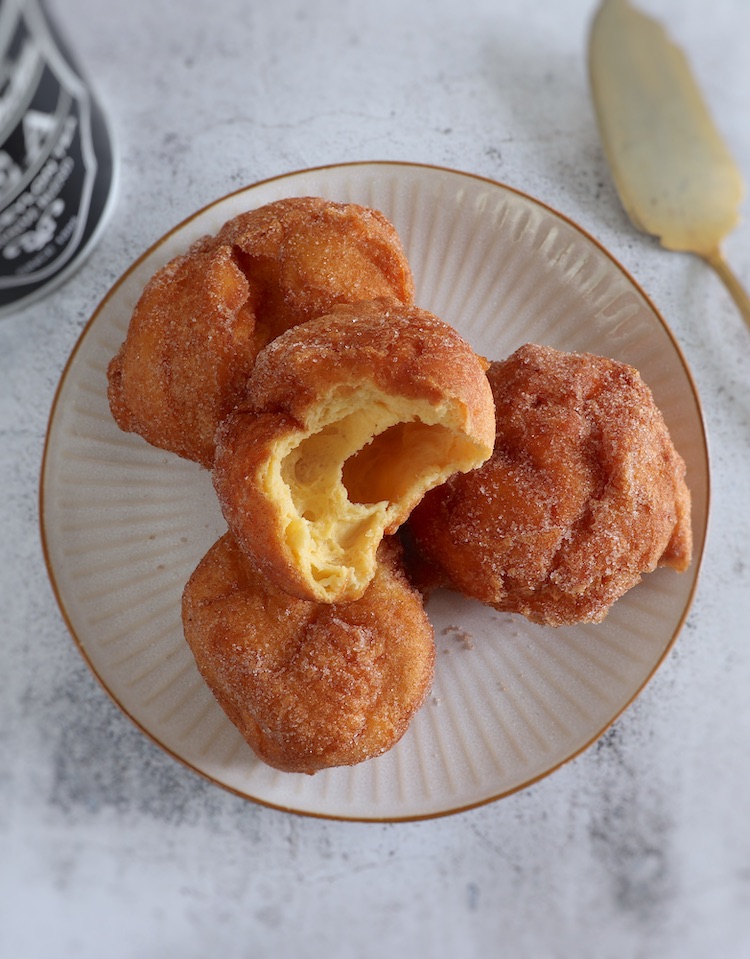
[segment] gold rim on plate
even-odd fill
[[[61,613],[84,660],[119,708],[163,750],[209,780],[242,797],[279,810],[332,819],[380,822],[412,821],[464,811],[511,795],[548,775],[596,742],[640,693],[672,647],[687,616],[696,589],[707,527],[710,485],[707,442],[698,393],[680,347],[662,316],[626,270],[590,235],[565,216],[518,190],[479,176],[435,166],[379,161],[319,167],[278,176],[238,190],[200,209],[158,240],[126,271],[98,305],[66,363],[51,409],[41,471],[40,520],[44,558]],[[614,356],[640,369],[663,411],[678,449],[686,460],[693,498],[694,560],[687,574],[658,569],[617,603],[602,625],[545,629],[448,594],[438,594],[427,603],[439,644],[434,691],[401,742],[386,755],[351,768],[324,771],[311,777],[280,773],[257,761],[203,684],[180,632],[179,596],[190,571],[224,528],[207,472],[117,430],[106,403],[106,364],[123,339],[132,309],[145,281],[165,262],[239,212],[282,197],[307,194],[380,208],[395,224],[413,267],[418,304],[457,326],[480,354],[501,359],[526,341]]]

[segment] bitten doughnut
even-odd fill
[[[331,766],[352,765],[386,752],[401,738],[428,693],[433,679],[435,652],[432,629],[418,593],[408,584],[400,565],[400,551],[391,540],[380,545],[378,565],[372,582],[360,600],[342,606],[322,605],[290,597],[266,583],[228,533],[207,552],[185,587],[182,607],[185,636],[200,671],[216,699],[257,755],[272,767],[291,772],[312,773]]]
[[[485,372],[486,365],[452,327],[425,311],[389,299],[336,307],[329,315],[298,326],[279,336],[261,352],[248,382],[247,401],[229,416],[219,430],[213,479],[228,527],[259,569],[275,586],[302,598],[331,603],[361,597],[375,570],[375,553],[382,536],[396,531],[425,492],[456,472],[474,469],[491,455],[494,436],[494,404]]]
[[[135,307],[125,340],[108,368],[108,392],[111,411],[121,429],[141,435],[149,443],[210,467],[213,462],[215,429],[240,398],[259,349],[281,332],[313,317],[329,312],[334,304],[387,296],[409,304],[413,299],[413,276],[395,228],[381,213],[358,205],[335,203],[311,196],[277,201],[229,220],[215,236],[201,238],[185,253],[174,258],[149,281]]]
[[[658,564],[684,571],[691,561],[690,495],[685,482],[685,464],[674,448],[661,413],[637,371],[622,363],[589,354],[571,354],[528,343],[504,361],[492,363],[487,375],[495,398],[497,431],[493,456],[481,469],[452,479],[426,496],[408,520],[408,537],[416,550],[415,574],[424,586],[445,585],[499,609],[519,613],[540,624],[559,625],[602,620],[613,603]]]

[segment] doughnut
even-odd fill
[[[685,465],[673,445],[661,413],[637,371],[621,362],[589,354],[567,353],[528,343],[504,361],[492,362],[487,373],[496,405],[496,437],[492,456],[479,470],[452,478],[427,494],[410,516],[406,537],[411,553],[411,573],[425,591],[442,585],[501,610],[520,614],[537,623],[555,626],[602,620],[613,603],[659,564],[684,572],[691,560],[690,494],[685,482]]]
[[[258,568],[275,586],[299,597],[324,603],[339,603],[360,598],[374,573],[376,550],[382,537],[395,532],[424,494],[456,472],[474,469],[491,455],[494,438],[494,405],[483,361],[453,328],[426,311],[388,299],[338,306],[330,314],[290,329],[262,350],[247,383],[247,399],[228,416],[218,431],[213,481],[228,528]]]
[[[311,196],[277,201],[229,220],[216,235],[203,237],[160,269],[146,285],[132,313],[124,342],[108,366],[108,397],[112,415],[122,430],[139,434],[150,444],[211,468],[216,429],[241,396],[259,350],[276,336],[299,323],[328,312],[335,304],[385,296],[411,304],[414,290],[411,271],[395,228],[380,212],[357,205],[336,203]]]
[[[376,573],[361,599],[343,606],[323,605],[288,596],[265,582],[228,532],[206,553],[184,588],[182,604],[184,633],[199,670],[221,707],[260,759],[279,770],[310,774],[328,767],[355,764],[386,752],[402,737],[431,687],[435,654],[433,632],[418,592],[409,585],[402,571],[399,546],[391,539],[380,544]]]

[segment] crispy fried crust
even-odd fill
[[[685,570],[691,559],[690,495],[685,482],[685,464],[674,448],[662,416],[636,370],[621,363],[593,355],[563,353],[547,347],[525,345],[505,361],[491,364],[488,374],[496,405],[497,434],[493,456],[480,470],[453,479],[427,495],[410,517],[408,535],[418,553],[414,571],[424,586],[447,585],[500,610],[518,612],[539,623],[555,625],[602,620],[613,602],[659,564]]]
[[[202,675],[223,709],[262,761],[284,771],[311,773],[330,766],[351,765],[386,752],[401,738],[432,684],[435,655],[433,632],[417,592],[405,580],[397,547],[390,541],[381,545],[377,573],[360,601],[342,606],[324,606],[290,597],[268,585],[251,565],[228,533],[207,552],[184,589],[182,610],[185,636]]]
[[[303,197],[281,200],[232,219],[215,236],[202,238],[186,253],[173,259],[150,280],[135,308],[125,341],[108,369],[109,402],[115,420],[123,430],[138,433],[151,444],[210,467],[213,461],[215,430],[240,397],[259,350],[274,337],[297,324],[328,312],[335,304],[385,296],[410,304],[414,297],[412,274],[395,228],[381,213],[361,206]]]
[[[248,383],[247,400],[229,416],[219,431],[213,481],[229,528],[256,565],[278,587],[303,598],[338,603],[361,596],[374,571],[375,552],[382,535],[394,532],[425,492],[455,472],[475,468],[490,456],[494,435],[494,406],[483,362],[455,330],[425,311],[382,300],[337,307],[331,314],[287,331],[262,351]]]

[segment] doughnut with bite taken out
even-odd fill
[[[294,595],[327,604],[359,599],[374,574],[376,549],[384,535],[395,532],[427,490],[445,481],[451,474],[474,469],[490,456],[495,432],[493,399],[485,373],[486,364],[454,329],[430,313],[387,299],[337,307],[328,315],[298,326],[279,336],[260,353],[247,385],[247,399],[227,418],[218,433],[213,478],[224,516],[233,535],[268,581]]]

